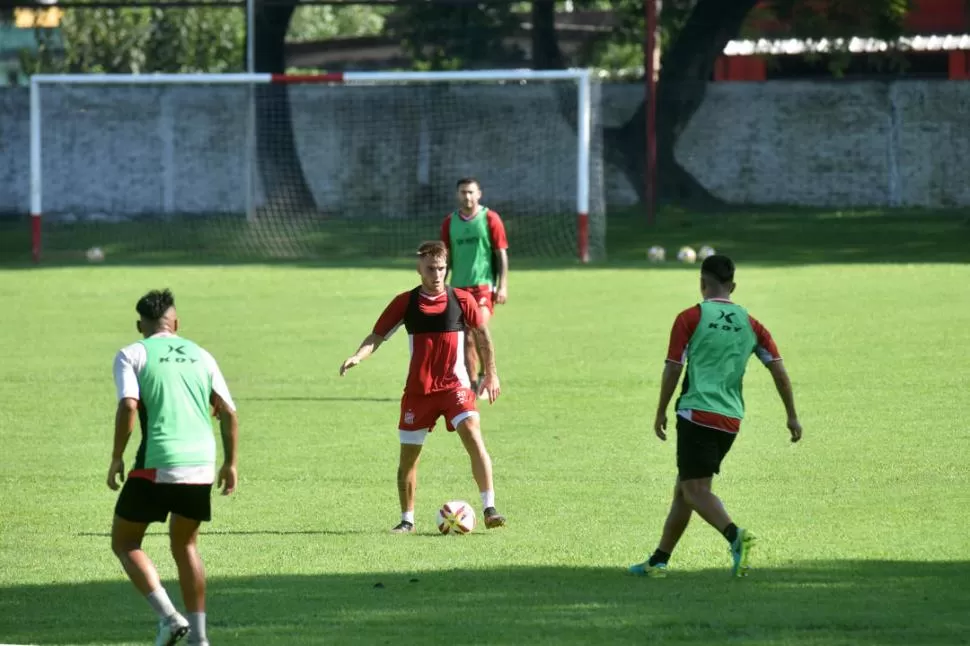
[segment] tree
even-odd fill
[[[424,2],[402,6],[397,9],[389,20],[389,32],[401,41],[405,49],[418,68],[436,70],[470,69],[520,64],[525,59],[523,51],[507,44],[507,37],[521,27],[509,4],[466,3],[454,4]]]
[[[256,113],[256,152],[263,186],[267,199],[266,210],[295,214],[313,213],[316,209],[315,199],[307,183],[294,138],[288,86],[271,84],[255,86],[254,90]],[[253,47],[255,71],[263,73],[282,74],[286,72],[285,39],[298,0],[276,1],[272,3],[256,2],[254,19],[255,27]]]
[[[561,69],[565,66],[561,50],[559,46],[555,25],[556,5],[554,0],[534,0],[531,4],[531,40],[533,68],[538,69]]]
[[[664,3],[660,19],[662,55],[660,76],[657,91],[657,131],[658,193],[662,198],[680,201],[714,201],[714,197],[677,162],[674,152],[677,140],[702,102],[717,58],[730,40],[739,36],[747,18],[756,6],[766,15],[776,17],[780,23],[789,25],[786,36],[835,38],[864,35],[890,39],[899,35],[908,6],[907,0],[855,0],[848,2],[833,0],[720,0],[669,0]],[[632,184],[642,192],[645,163],[645,107],[642,103],[631,118],[619,128],[610,128],[603,131],[608,155],[624,169]],[[642,60],[642,41],[644,32],[642,0],[617,0],[615,7],[622,19],[617,42],[626,44]]]
[[[36,53],[22,52],[21,61],[25,72],[106,73],[140,73],[163,72],[174,73],[207,72],[217,73],[242,71],[243,61],[244,22],[240,11],[223,7],[163,8],[88,8],[72,7],[65,10],[59,29],[36,29],[38,48]]]

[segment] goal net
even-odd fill
[[[514,256],[602,258],[605,254],[605,214],[598,86],[585,71],[505,71],[354,73],[299,77],[255,74],[221,75],[83,75],[33,76],[31,84],[31,204],[35,258],[54,260],[81,257],[87,248],[100,247],[111,258],[219,260],[383,258],[408,254],[423,240],[438,238],[442,218],[456,207],[456,180],[477,177],[483,190],[482,204],[502,214]]]

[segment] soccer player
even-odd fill
[[[219,419],[225,460],[217,476],[224,496],[233,493],[237,482],[237,445],[238,423],[233,400],[215,359],[201,347],[177,334],[180,325],[171,291],[151,291],[137,302],[137,329],[145,338],[118,351],[113,370],[119,400],[115,420],[114,446],[106,482],[113,491],[123,487],[116,503],[112,532],[112,548],[136,589],[146,598],[159,620],[155,646],[173,645],[188,634],[190,644],[207,645],[205,605],[205,572],[196,546],[201,522],[211,520],[210,494],[215,476],[216,446],[210,418],[210,406]],[[165,522],[170,514],[169,531],[171,552],[175,560],[187,618],[177,611],[161,583],[153,562],[142,549],[142,541],[150,522]],[[134,464],[125,481],[123,456],[137,416],[143,433]]]
[[[490,334],[480,310],[469,293],[446,286],[447,250],[442,241],[424,242],[417,251],[421,285],[394,298],[377,320],[372,332],[364,339],[356,353],[344,361],[339,370],[341,376],[372,354],[403,324],[409,336],[411,351],[409,371],[401,402],[399,426],[400,456],[397,478],[402,521],[390,531],[397,533],[415,532],[414,508],[418,460],[427,434],[432,431],[439,416],[445,416],[447,430],[457,432],[470,458],[474,478],[480,490],[485,526],[490,529],[503,526],[507,520],[495,508],[491,459],[483,442],[476,404],[476,392],[470,388],[470,381],[462,359],[465,334],[477,337],[486,371],[478,388],[492,403],[500,395],[500,388]]]
[[[666,440],[667,418],[666,412],[686,362],[687,370],[681,394],[676,403],[677,455],[678,476],[675,484],[672,503],[658,547],[648,560],[630,567],[631,573],[655,577],[665,577],[669,559],[695,511],[722,534],[729,544],[733,562],[733,576],[744,576],[747,572],[750,551],[755,542],[755,535],[734,523],[719,499],[711,490],[712,480],[738,434],[744,413],[742,380],[749,357],[754,353],[769,370],[786,411],[791,442],[799,442],[803,433],[796,413],[791,382],[769,331],[743,308],[729,300],[736,286],[734,280],[735,266],[731,259],[722,255],[713,255],[704,260],[701,268],[700,285],[703,302],[679,313],[673,324],[653,430],[661,440]]]
[[[458,179],[457,186],[458,209],[445,217],[441,227],[440,237],[447,247],[451,258],[451,285],[470,292],[482,312],[484,322],[488,322],[494,312],[494,303],[505,304],[508,296],[508,245],[504,225],[498,213],[480,204],[482,193],[479,180],[469,177]],[[469,376],[474,379],[473,385],[481,382],[483,374],[474,336],[470,335],[465,339],[465,363]]]

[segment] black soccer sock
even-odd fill
[[[723,531],[723,534],[729,543],[732,544],[736,541],[739,531],[738,527],[734,523],[730,523]]]
[[[647,564],[652,567],[657,565],[659,563],[667,563],[671,555],[670,553],[657,549],[649,559]]]

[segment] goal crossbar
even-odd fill
[[[30,84],[30,208],[32,236],[32,257],[37,263],[41,256],[41,221],[43,210],[42,132],[41,89],[44,85],[204,85],[250,85],[337,84],[358,85],[381,84],[456,82],[487,82],[572,81],[576,83],[577,98],[576,127],[576,245],[579,258],[584,264],[590,260],[589,218],[590,202],[592,113],[591,76],[588,69],[546,70],[506,69],[431,72],[415,71],[387,72],[345,72],[311,75],[293,75],[260,73],[188,74],[40,74],[31,76]]]

